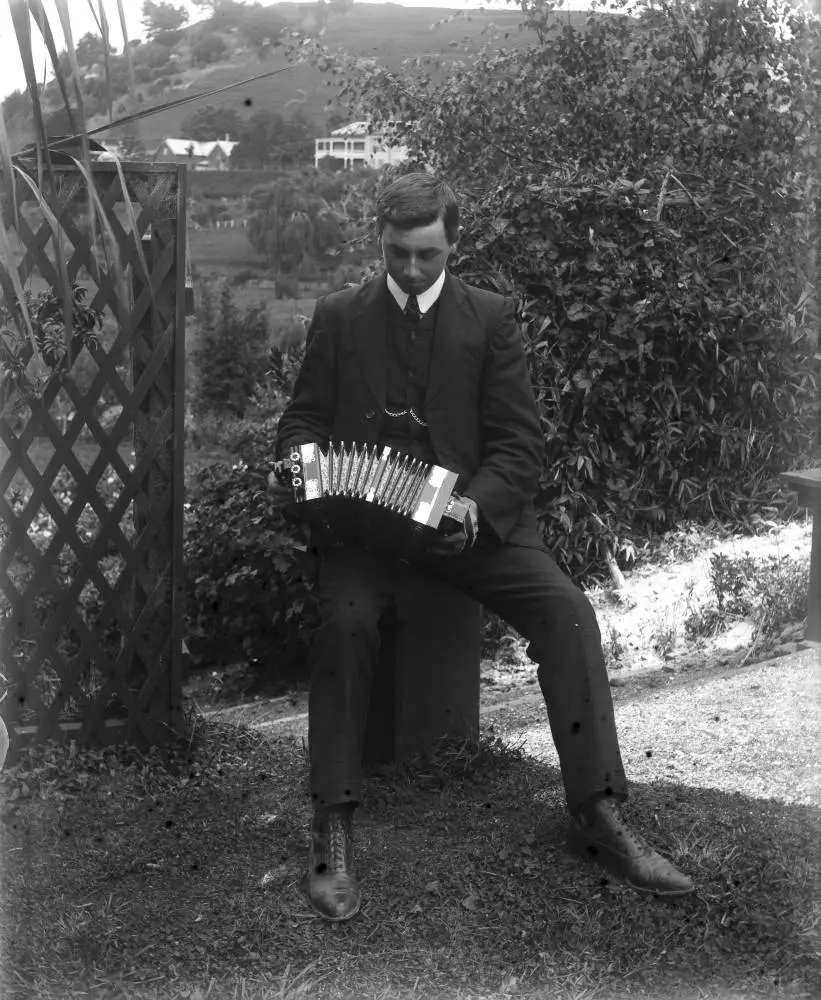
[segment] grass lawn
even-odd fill
[[[313,916],[299,889],[307,848],[308,803],[304,748],[292,738],[268,738],[242,728],[191,718],[191,738],[168,763],[125,749],[78,754],[48,747],[2,775],[3,935],[4,998],[77,996],[169,1000],[211,998],[469,998],[800,997],[819,995],[819,901],[813,871],[819,810],[674,783],[635,784],[627,816],[698,881],[698,894],[671,904],[643,898],[604,879],[600,870],[565,850],[566,819],[559,771],[484,732],[479,756],[459,746],[442,746],[423,759],[373,773],[357,822],[357,858],[365,893],[362,913],[350,923],[329,926]]]
[[[277,299],[273,288],[268,288],[251,285],[242,285],[232,289],[235,302],[238,308],[243,311],[255,306],[261,305],[266,309],[272,330],[276,331],[283,326],[289,325],[300,315],[312,317],[316,302],[316,298],[307,296],[297,299]]]
[[[219,272],[220,277],[229,278],[239,271],[265,267],[265,258],[255,251],[248,239],[246,230],[242,227],[213,229],[209,228],[197,229],[189,228],[188,236],[192,263],[200,273]]]

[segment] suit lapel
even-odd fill
[[[363,376],[373,396],[380,411],[384,410],[386,399],[386,318],[388,289],[385,275],[365,285],[358,300],[358,305],[350,319],[350,330],[356,349]]]
[[[425,397],[426,414],[442,395],[447,395],[454,371],[462,367],[464,360],[462,354],[473,314],[467,295],[460,281],[448,273],[440,297]]]

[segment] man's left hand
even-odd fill
[[[479,528],[479,519],[478,504],[471,498],[461,496],[454,494],[455,498],[463,501],[469,507],[463,523],[455,532],[442,535],[436,535],[429,547],[428,552],[432,554],[447,557],[460,554],[467,548],[471,548],[475,543]]]
[[[464,527],[467,547],[472,547],[475,543],[479,533],[479,510],[477,502],[471,498],[467,497],[459,497],[468,505],[468,512],[465,518]]]

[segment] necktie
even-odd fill
[[[418,303],[417,297],[415,294],[411,294],[408,298],[404,311],[407,318],[414,324],[418,322],[422,315]]]

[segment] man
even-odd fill
[[[426,173],[413,173],[394,181],[377,201],[377,219],[386,275],[319,299],[307,337],[306,354],[291,400],[279,423],[277,455],[281,458],[293,444],[310,441],[388,445],[458,473],[457,491],[470,502],[469,530],[437,540],[423,559],[422,571],[438,575],[493,610],[529,641],[528,653],[536,663],[575,830],[591,856],[638,891],[669,897],[693,892],[693,883],[627,827],[617,808],[627,793],[597,621],[587,598],[559,569],[540,540],[533,502],[543,458],[543,439],[522,343],[509,300],[469,286],[447,272],[446,265],[458,236],[458,204],[449,186]],[[313,814],[306,892],[313,908],[327,921],[349,920],[360,908],[360,886],[353,869],[353,812],[362,792],[361,756],[371,682],[378,651],[378,620],[400,583],[390,561],[346,543],[325,548],[318,567],[318,586],[321,620],[310,651],[309,747]],[[287,483],[284,463],[279,476]]]

